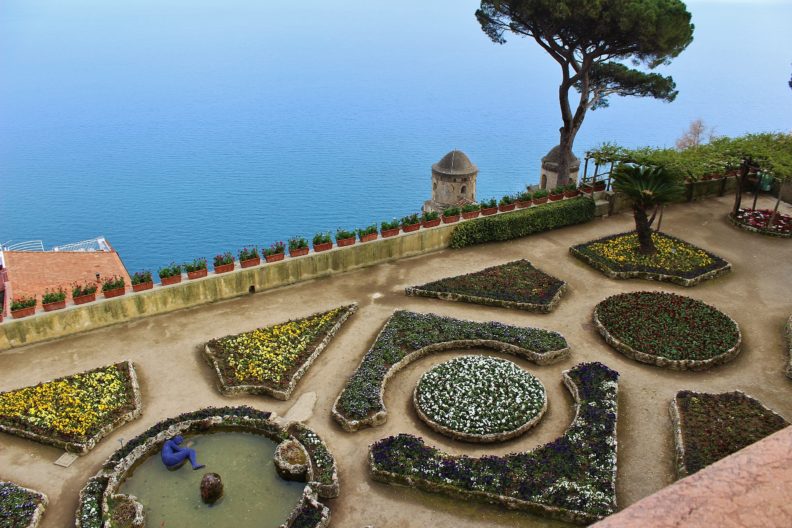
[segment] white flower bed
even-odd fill
[[[414,392],[414,401],[420,417],[436,430],[463,440],[478,441],[494,441],[506,439],[523,433],[540,419],[546,409],[546,392],[540,381],[511,361],[484,356],[463,356],[435,366],[421,377]]]

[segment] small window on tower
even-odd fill
[[[466,187],[466,185],[463,185],[461,188],[461,193],[464,194],[467,192]]]

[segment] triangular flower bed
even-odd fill
[[[717,394],[699,393],[691,391],[679,391],[672,402],[670,410],[673,425],[676,451],[677,471],[680,478],[691,474],[764,438],[790,425],[785,419],[755,399],[739,391]]]
[[[19,486],[13,483],[0,481],[0,526],[12,528],[34,528],[39,525],[42,516],[48,504],[48,498],[42,493]]]
[[[218,389],[224,394],[262,394],[285,400],[289,398],[298,382],[343,324],[357,310],[357,305],[353,304],[318,313],[307,317],[209,341],[205,348],[205,358],[218,376]]]
[[[81,454],[87,453],[105,436],[121,425],[138,417],[142,408],[141,399],[135,369],[130,361],[123,362],[16,390],[0,393],[0,430],[12,434]]]
[[[599,363],[582,363],[564,373],[564,381],[576,401],[576,415],[571,425],[561,437],[532,451],[477,458],[450,455],[425,444],[421,438],[407,434],[386,437],[370,446],[369,463],[373,478],[382,482],[410,486],[431,492],[443,493],[464,500],[477,500],[502,505],[511,509],[521,509],[575,523],[590,524],[616,511],[617,429],[617,411],[618,373]]]
[[[566,287],[566,283],[539,270],[526,260],[519,260],[492,267],[473,273],[446,278],[419,286],[406,288],[407,295],[430,297],[451,301],[457,301],[533,311],[550,312],[556,307]]]

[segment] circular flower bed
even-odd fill
[[[715,308],[695,299],[664,292],[635,292],[612,296],[599,303],[594,310],[594,323],[607,342],[626,355],[639,361],[679,370],[700,370],[729,361],[740,352],[741,335],[736,322]]]
[[[769,209],[739,209],[736,216],[729,217],[736,226],[748,230],[773,236],[788,237],[792,237],[792,216],[786,215],[781,213],[777,213],[772,226],[768,228],[768,224],[774,212]]]
[[[546,409],[546,391],[539,380],[510,361],[483,356],[465,356],[437,365],[423,375],[416,386],[414,393],[414,403],[419,416],[434,430],[459,440],[478,442],[489,442],[500,441],[519,436],[539,421]]]

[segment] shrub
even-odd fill
[[[471,203],[463,205],[462,210],[463,213],[478,211],[481,209],[481,205],[476,203]]]
[[[135,272],[131,278],[132,285],[144,284],[149,283],[153,281],[151,272],[147,270],[143,271]]]
[[[564,187],[566,186],[556,186],[556,187],[552,189],[551,193],[552,195],[556,195],[563,194],[566,188]]]
[[[265,256],[269,256],[279,254],[283,254],[285,251],[285,245],[283,241],[279,241],[274,243],[268,248],[264,249],[263,252]],[[290,249],[291,247],[291,240],[290,242]]]
[[[509,195],[505,195],[500,199],[499,204],[500,205],[509,205],[513,203],[515,201],[513,197]]]
[[[391,230],[392,229],[396,229],[400,227],[400,222],[396,219],[395,218],[390,221],[385,221],[381,222],[381,231]]]
[[[240,262],[255,259],[260,257],[258,250],[258,248],[254,246],[255,247],[249,248],[245,247],[238,251],[238,255]]]
[[[355,232],[350,230],[342,229],[337,229],[335,237],[336,237],[336,241],[341,240],[347,239],[356,237],[355,236]]]
[[[11,305],[11,310],[14,311],[36,306],[36,300],[35,296],[18,296],[13,299]]]
[[[422,216],[422,221],[426,222],[429,221],[435,220],[439,218],[439,214],[437,212],[433,211],[428,211],[430,212],[424,212]]]
[[[288,241],[288,246],[290,251],[309,247],[308,246],[308,242],[304,237],[297,236],[291,237]]]
[[[124,288],[125,284],[125,278],[118,276],[113,276],[103,280],[102,285],[102,291],[105,292],[114,290]]]
[[[214,267],[230,264],[234,262],[233,254],[230,252],[226,252],[222,254],[215,255],[213,259],[213,263]]]
[[[75,283],[72,288],[72,297],[79,297],[94,294],[97,290],[97,286],[94,284],[90,284],[88,283],[80,285]]]
[[[329,232],[322,232],[315,234],[312,241],[314,246],[321,244],[332,243],[332,238]]]
[[[569,225],[587,222],[594,218],[595,205],[593,201],[584,197],[566,200],[539,207],[524,209],[509,215],[499,215],[480,218],[461,223],[452,234],[449,246],[456,249],[487,242],[508,240]]]
[[[366,227],[357,229],[357,233],[358,235],[361,239],[365,236],[378,233],[377,232],[377,228],[376,224],[372,224]]]
[[[61,287],[53,291],[47,290],[42,297],[42,304],[49,304],[57,302],[61,302],[65,300],[66,296],[66,292]]]
[[[420,219],[417,213],[403,217],[401,220],[399,224],[403,227],[418,224],[420,223]]]
[[[184,268],[188,273],[207,269],[207,262],[206,258],[196,258],[191,262],[185,263]]]
[[[443,215],[445,217],[451,217],[456,216],[460,214],[460,209],[457,207],[451,207],[444,210]]]
[[[183,266],[175,263],[171,263],[171,264],[162,268],[158,269],[158,275],[160,279],[167,278],[174,276],[180,275],[183,270]]]
[[[530,201],[532,198],[532,193],[526,190],[526,191],[521,192],[516,196],[516,200],[521,201]]]
[[[547,197],[549,193],[546,189],[539,189],[533,193],[533,198],[536,199],[541,199]]]
[[[494,198],[490,198],[492,199],[486,200],[481,202],[481,208],[486,208],[488,209],[497,207],[497,200]]]

